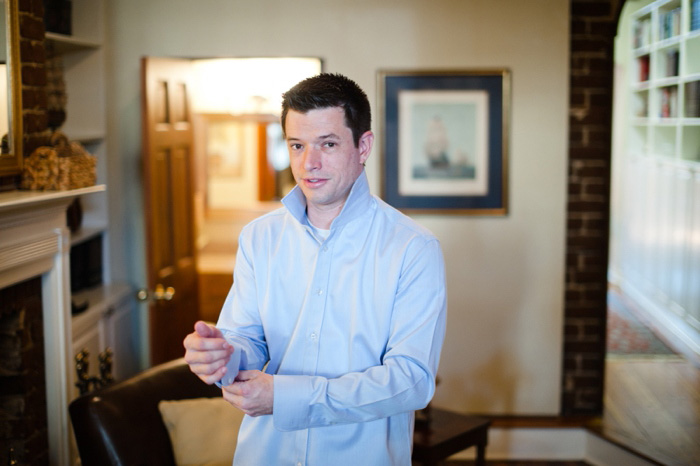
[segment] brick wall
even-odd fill
[[[614,50],[614,42],[620,10],[624,0],[571,0],[570,73],[570,114],[566,258],[564,353],[561,409],[563,415],[593,415],[602,413],[603,405],[604,368],[606,349],[607,279],[609,223]]]
[[[43,0],[20,0],[20,53],[22,85],[23,127],[24,138],[23,140],[25,157],[30,154],[38,147],[49,144],[50,134],[48,127],[47,92],[46,54],[44,44],[44,37],[45,33]]]

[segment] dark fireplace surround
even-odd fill
[[[20,464],[48,464],[48,436],[47,425],[44,344],[41,293],[41,277],[35,277],[0,290],[0,364],[0,464],[7,465],[15,461]]]

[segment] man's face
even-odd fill
[[[343,206],[353,184],[361,172],[372,147],[373,136],[370,130],[363,134],[357,148],[353,141],[351,129],[346,126],[344,111],[340,106],[313,110],[304,114],[290,110],[286,117],[286,136],[290,157],[290,164],[295,179],[307,199],[307,208],[319,211],[337,210],[336,215]]]

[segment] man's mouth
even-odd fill
[[[304,182],[307,186],[314,187],[318,186],[322,184],[327,180],[323,178],[307,178],[303,180],[305,181]]]

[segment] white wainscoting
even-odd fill
[[[621,183],[612,211],[610,280],[636,303],[652,325],[672,347],[700,365],[700,164],[669,159],[663,157],[629,156],[622,165],[620,174],[614,178]]]

